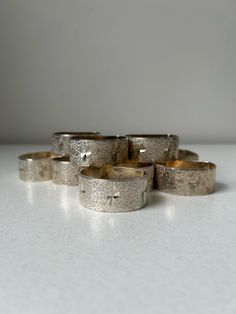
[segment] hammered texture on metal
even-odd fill
[[[178,160],[188,160],[197,161],[199,158],[198,154],[196,154],[196,153],[189,150],[187,150],[179,149],[178,154]]]
[[[156,164],[155,169],[155,188],[163,192],[173,194],[186,196],[195,195],[205,195],[213,192],[215,183],[215,169],[191,169],[193,170],[187,169],[171,168]]]
[[[80,168],[79,166],[75,165],[70,162],[62,162],[54,160],[53,161],[53,170],[52,181],[56,184],[73,186],[77,186],[79,181],[78,176]]]
[[[42,181],[51,180],[52,178],[52,160],[53,159],[49,158],[47,159],[27,160],[21,160],[20,158],[18,162],[19,166],[19,178],[24,181],[31,181],[35,182]]]
[[[130,180],[118,181],[114,181],[103,179],[96,179],[86,178],[80,175],[79,180],[80,181],[79,188],[80,202],[83,206],[97,211],[106,212],[123,212],[132,211],[141,208],[146,204],[147,200],[147,182],[145,177]]]
[[[97,132],[89,132],[85,133],[81,132],[77,133],[63,133],[57,132],[59,133],[54,133],[52,139],[52,151],[56,153],[65,155],[69,155],[69,147],[70,139],[74,136],[79,136],[77,135],[83,136],[81,135],[92,136],[100,134]]]
[[[172,160],[177,159],[178,155],[179,140],[178,136],[170,135],[171,136],[165,135],[167,136],[161,136],[141,137],[143,136],[138,137],[128,136],[129,140],[129,145],[130,159],[134,160],[143,161],[153,161],[151,162],[159,161]]]
[[[120,163],[124,162],[128,157],[128,139],[126,138],[108,139],[104,140],[100,139],[101,140],[85,139],[73,139],[73,137],[70,141],[70,155],[72,163],[76,164],[83,167],[94,166],[99,167],[105,165]]]

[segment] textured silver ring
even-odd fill
[[[90,167],[81,170],[79,174],[79,187],[80,203],[85,207],[102,212],[123,212],[132,211],[141,208],[146,204],[148,195],[147,186],[147,181],[145,172],[141,170],[119,167],[105,166],[100,168]]]
[[[178,160],[184,160],[197,161],[199,158],[198,154],[189,150],[179,149],[178,154]]]
[[[129,160],[124,163],[121,164],[117,164],[118,167],[122,167],[129,168],[137,169],[145,171],[147,175],[148,188],[148,192],[151,192],[153,188],[154,174],[154,165],[152,162],[148,162],[136,161]]]
[[[121,163],[128,159],[128,140],[126,137],[114,136],[98,136],[90,137],[81,136],[79,137],[72,137],[70,141],[70,156],[72,163],[85,167],[92,166],[99,167],[108,164],[113,165],[111,164]]]
[[[129,147],[130,159],[134,160],[143,161],[150,161],[154,162],[156,161],[173,160],[178,158],[178,154],[179,138],[177,135],[163,134],[157,135],[159,134],[132,134],[127,136],[129,140]]]
[[[70,138],[74,136],[79,136],[83,135],[90,136],[98,135],[100,133],[98,132],[57,132],[53,134],[52,143],[52,151],[56,153],[65,155],[69,155],[69,146]]]
[[[54,153],[50,152],[37,152],[33,153],[30,153],[18,156],[19,172],[19,178],[24,181],[30,181],[34,182],[50,180],[52,179],[52,158],[57,157],[58,157],[58,155]]]
[[[80,167],[76,165],[71,163],[70,159],[68,156],[65,156],[61,157],[53,158],[52,163],[52,180],[55,184],[73,186],[77,186],[78,184],[78,178]]]
[[[216,167],[213,163],[209,162],[187,161],[181,161],[177,160],[175,161],[159,162],[155,164],[155,188],[159,190],[167,193],[186,196],[195,195],[204,195],[214,192]]]

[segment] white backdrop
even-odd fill
[[[230,0],[63,0],[0,0],[0,7],[0,142],[48,142],[53,131],[68,130],[98,130],[106,133],[122,134],[138,132],[167,133],[178,133],[184,142],[236,142],[236,0]]]

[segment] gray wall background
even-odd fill
[[[236,142],[236,0],[73,0],[0,0],[0,143],[37,143],[50,142],[51,132],[66,130],[98,130],[107,134],[146,133],[178,133],[184,142],[200,142],[205,143]]]

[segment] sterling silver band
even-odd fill
[[[126,137],[114,136],[104,136],[84,137],[72,137],[70,141],[70,156],[72,163],[76,164],[83,167],[94,166],[98,167],[106,165],[120,163],[128,159],[128,140]]]
[[[148,195],[146,175],[144,171],[135,169],[119,167],[106,166],[101,168],[89,167],[81,170],[79,174],[79,186],[80,202],[83,206],[97,211],[108,212],[121,212],[132,211],[141,208],[146,204]]]
[[[81,136],[83,135],[88,136],[92,136],[97,135],[100,133],[98,132],[57,132],[53,134],[52,143],[52,151],[56,153],[65,155],[69,155],[69,144],[71,137],[76,136]]]
[[[175,161],[163,162],[159,162],[155,164],[155,188],[159,190],[167,193],[186,196],[193,195],[203,195],[211,193],[214,191],[215,179],[216,168],[215,164],[209,162],[187,161],[181,161],[177,160]]]
[[[136,134],[126,136],[129,138],[129,147],[130,159],[134,160],[143,161],[151,161],[153,162],[157,161],[172,160],[177,159],[178,153],[179,139],[177,135],[162,134],[158,135],[152,134]]]
[[[19,172],[19,178],[24,181],[30,181],[34,182],[50,180],[52,179],[52,158],[57,157],[58,155],[54,153],[50,152],[38,152],[34,153],[30,153],[18,156]]]
[[[129,160],[124,163],[120,164],[117,164],[118,167],[130,168],[142,170],[146,172],[147,176],[148,188],[148,192],[151,192],[153,188],[154,174],[154,164],[151,162],[145,162],[139,161],[141,162]]]
[[[78,184],[78,178],[80,167],[76,165],[72,164],[68,156],[62,156],[64,157],[53,158],[52,163],[53,171],[52,180],[55,184],[73,186],[77,186]]]
[[[184,160],[197,161],[199,158],[198,154],[196,154],[196,153],[189,150],[179,149],[178,154],[178,160]]]

